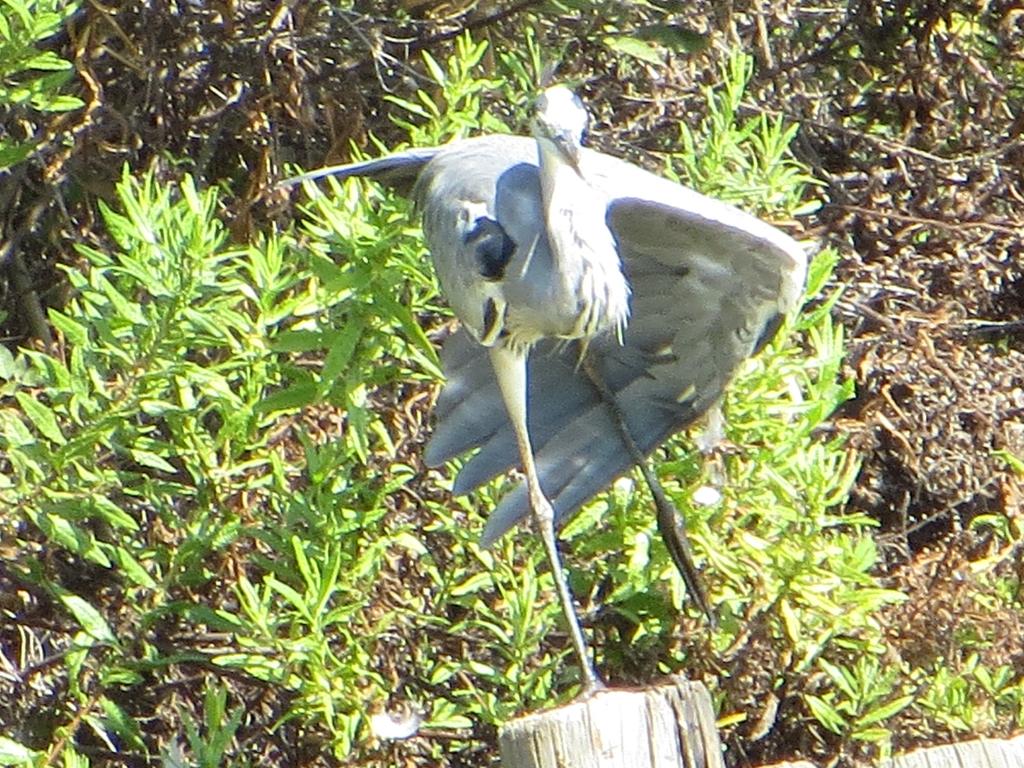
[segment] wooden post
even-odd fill
[[[983,739],[919,749],[882,763],[882,768],[1017,768],[1024,765],[1024,735],[1009,740]]]
[[[574,702],[554,710],[528,715],[508,723],[500,730],[499,739],[502,768],[723,768],[722,750],[710,697],[703,684],[675,677],[665,683],[648,689],[618,689],[602,691],[585,700]]]

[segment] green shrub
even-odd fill
[[[40,50],[40,45],[60,30],[64,22],[78,7],[78,3],[65,0],[4,0],[0,5],[0,110],[27,109],[45,113],[74,110],[83,107],[81,99],[61,92],[72,76],[73,65],[50,50]],[[17,141],[7,138],[0,138],[0,170],[13,166],[29,155],[35,146],[32,141]]]

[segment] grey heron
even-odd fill
[[[562,570],[555,538],[556,526],[635,464],[640,466],[655,498],[660,531],[692,594],[708,613],[679,517],[643,459],[662,443],[715,406],[738,365],[770,340],[799,298],[806,271],[806,254],[792,238],[757,218],[624,161],[581,146],[587,111],[569,89],[556,85],[540,94],[531,137],[491,135],[406,151],[373,160],[320,169],[282,182],[287,185],[324,177],[369,177],[411,195],[422,218],[423,232],[443,291],[464,329],[448,338],[441,353],[446,382],[435,409],[436,427],[424,458],[432,467],[477,449],[456,477],[453,492],[466,494],[519,463],[525,479],[489,516],[481,542],[488,546],[530,513],[538,527],[583,674],[584,695],[600,687]]]

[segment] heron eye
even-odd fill
[[[480,275],[487,281],[496,281],[503,279],[506,268],[515,250],[515,243],[495,220],[488,218],[481,218],[476,221],[475,225],[465,236],[464,240],[474,251]]]

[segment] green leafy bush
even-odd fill
[[[61,92],[72,76],[73,64],[48,50],[40,50],[39,45],[59,31],[67,17],[73,13],[79,4],[62,0],[4,0],[0,5],[0,109],[27,108],[41,112],[59,112],[77,109],[84,105],[80,98]],[[0,138],[0,170],[16,164],[29,155],[35,145],[30,141],[17,142],[7,138]]]
[[[395,753],[372,738],[373,710],[406,704],[422,709],[425,735],[409,748],[438,764],[454,753],[483,765],[493,753],[494,727],[521,712],[571,695],[577,682],[538,542],[528,535],[508,536],[489,552],[475,545],[483,517],[509,483],[500,479],[467,500],[444,497],[448,473],[423,474],[417,463],[421,402],[441,375],[430,333],[447,318],[407,203],[366,183],[331,184],[332,195],[311,195],[295,228],[245,247],[231,244],[216,191],[125,173],[114,202],[102,210],[109,242],[81,248],[82,267],[67,270],[76,298],[50,319],[64,341],[58,356],[27,350],[0,359],[0,530],[18,555],[6,570],[42,608],[61,647],[44,680],[56,693],[38,731],[20,725],[0,739],[0,760],[15,764],[44,759],[85,766],[96,749],[179,765],[264,764],[258,745],[288,742],[344,760],[392,764]],[[721,623],[713,633],[703,626],[658,538],[645,489],[627,479],[589,504],[564,532],[574,590],[587,608],[603,671],[615,680],[647,679],[660,672],[694,669],[711,682],[725,729],[742,722],[747,671],[754,665],[769,678],[757,692],[796,691],[787,722],[884,754],[890,721],[918,708],[957,728],[1022,704],[1021,685],[1007,668],[978,662],[963,671],[886,666],[887,641],[878,618],[902,599],[875,578],[878,556],[866,517],[838,513],[857,471],[857,460],[824,423],[853,390],[841,376],[844,335],[829,313],[836,295],[822,297],[836,258],[826,251],[812,263],[806,308],[764,353],[744,368],[725,402],[730,450],[706,462],[683,434],[657,453],[659,474],[687,518]],[[737,56],[704,124],[670,160],[681,175],[754,209],[792,213],[812,182],[786,151],[794,129],[771,119],[737,123],[736,107],[749,64]],[[525,62],[505,53],[488,79],[475,76],[485,47],[463,39],[449,62],[427,61],[438,88],[394,104],[416,145],[505,127],[515,116],[486,117],[485,96],[536,75],[540,54]]]

